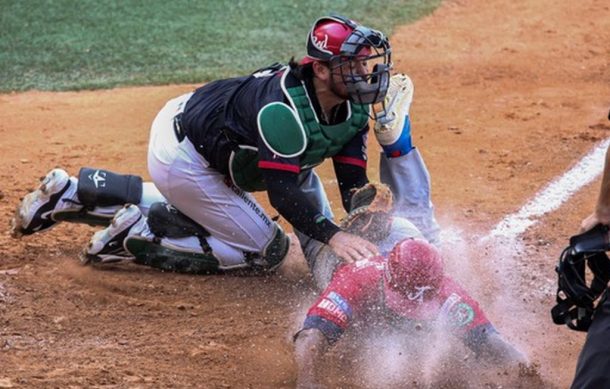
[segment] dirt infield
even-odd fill
[[[50,232],[16,241],[9,236],[8,223],[18,199],[36,186],[36,179],[52,167],[61,166],[73,174],[84,165],[146,175],[145,158],[149,124],[164,101],[193,87],[185,85],[71,93],[32,92],[0,95],[0,232],[0,387],[261,387],[294,387],[296,375],[290,339],[314,293],[297,248],[278,276],[270,278],[214,276],[198,277],[163,273],[127,264],[100,269],[80,266],[76,256],[94,230],[87,226],[61,225]],[[446,239],[444,249],[458,278],[470,288],[501,331],[527,353],[543,377],[528,387],[566,387],[570,382],[583,336],[551,324],[549,309],[553,305],[554,263],[568,236],[575,232],[581,219],[592,209],[599,183],[587,186],[560,209],[545,216],[516,242],[483,244],[478,240],[506,215],[516,211],[550,181],[565,171],[601,140],[610,137],[610,123],[606,118],[610,104],[610,6],[603,0],[562,1],[546,0],[449,0],[430,17],[398,29],[392,38],[396,68],[411,75],[416,89],[412,112],[415,145],[421,149],[433,179],[433,197]],[[387,378],[391,349],[386,350],[386,359],[373,361],[353,350],[342,355],[339,343],[325,373],[330,386],[354,387],[443,386],[423,373]],[[495,387],[512,381],[514,373],[497,371],[475,380],[470,372],[444,370],[441,376],[458,376],[448,387]],[[331,199],[340,216],[340,203],[327,165],[321,172],[332,188]],[[378,160],[371,151],[371,178]],[[418,364],[412,360],[405,360],[404,369]]]

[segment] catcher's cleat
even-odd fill
[[[410,106],[412,102],[414,89],[412,81],[407,75],[401,74],[397,74],[391,77],[390,82],[389,89],[384,101],[384,109],[377,113],[377,119],[374,128],[374,132],[377,139],[388,157],[395,157],[407,154],[412,148],[410,125],[409,112]]]
[[[38,188],[34,191],[26,195],[16,209],[14,217],[11,221],[11,236],[18,238],[24,235],[29,235],[49,229],[54,226],[57,222],[52,219],[52,214],[64,194],[72,184],[69,176],[67,172],[61,169],[53,169],[43,178]]]
[[[133,259],[133,256],[124,247],[124,241],[130,234],[134,234],[144,229],[146,225],[146,221],[138,207],[132,204],[128,204],[117,212],[108,227],[95,233],[92,237],[87,247],[81,255],[80,259],[82,264],[95,263],[110,263]]]

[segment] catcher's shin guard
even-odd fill
[[[57,221],[65,221],[88,224],[96,226],[108,226],[116,211],[126,204],[139,204],[142,197],[143,184],[140,176],[118,174],[108,170],[83,167],[80,171],[77,190],[78,199],[82,207],[64,209],[53,213],[53,219]]]
[[[79,173],[78,194],[80,202],[87,208],[101,207],[128,204],[138,204],[142,195],[142,178],[138,176],[118,174],[107,170],[82,167]]]
[[[147,220],[150,231],[155,237],[131,236],[125,241],[125,248],[136,258],[133,262],[167,271],[195,274],[216,272],[221,268],[220,263],[213,253],[211,248],[206,239],[209,234],[204,228],[172,206],[164,201],[151,204]],[[172,245],[165,238],[179,238],[196,237],[199,242],[201,251]]]
[[[191,252],[187,251],[183,248],[171,247],[166,243],[161,244],[160,240],[137,236],[130,236],[125,240],[124,247],[135,257],[134,261],[135,263],[167,271],[192,274],[207,274],[216,272],[221,270],[220,263],[212,253]]]
[[[251,264],[253,268],[267,272],[271,272],[277,269],[282,264],[288,253],[290,245],[290,239],[279,225],[275,224],[275,233],[272,239],[264,249],[261,255],[254,255],[250,258]]]

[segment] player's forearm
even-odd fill
[[[328,345],[327,341],[322,332],[316,329],[308,329],[300,332],[297,336],[295,342],[295,348],[296,360],[298,367],[297,388],[312,388],[321,387],[318,381],[316,373],[319,371],[319,365]]]
[[[334,167],[341,195],[343,207],[348,213],[350,210],[350,202],[353,190],[361,187],[368,183],[368,179],[366,173],[366,169],[359,166],[334,161]]]
[[[606,217],[610,218],[610,145],[608,151],[607,149],[601,188],[596,208],[596,212],[600,218]]]
[[[340,228],[322,214],[322,211],[315,208],[315,207],[304,194],[297,184],[297,175],[289,172],[265,171],[264,173],[267,184],[267,191],[271,205],[296,229],[310,237],[327,244],[335,234],[340,231]]]

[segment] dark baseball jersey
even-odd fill
[[[299,173],[302,168],[299,157],[284,158],[273,153],[261,139],[257,122],[258,115],[262,108],[273,102],[283,102],[289,104],[283,89],[282,77],[287,68],[272,68],[248,76],[214,81],[196,90],[187,103],[181,121],[182,127],[189,139],[214,168],[228,175],[228,161],[233,145],[226,135],[235,143],[257,147],[260,155],[259,168],[266,169],[274,169]],[[366,167],[366,142],[368,131],[367,124],[358,135],[348,142],[340,152],[333,157],[337,162]],[[311,81],[304,81],[313,108],[321,121],[320,108]],[[332,124],[346,120],[348,111],[347,102],[336,108]],[[293,77],[289,73],[286,77]]]
[[[271,203],[293,227],[317,240],[327,243],[340,229],[310,203],[300,191],[297,177],[303,169],[310,169],[323,160],[316,158],[314,164],[305,162],[310,146],[300,155],[292,157],[283,157],[272,151],[261,137],[258,122],[259,112],[271,103],[278,102],[291,106],[287,93],[287,85],[296,86],[302,85],[307,94],[311,109],[320,124],[334,125],[351,121],[351,103],[345,102],[335,107],[328,123],[322,120],[312,80],[299,81],[286,67],[275,66],[259,71],[249,76],[215,81],[197,89],[187,103],[184,111],[180,118],[179,128],[209,163],[211,167],[226,175],[230,175],[229,160],[232,151],[239,145],[251,146],[258,149],[257,167],[261,171]],[[351,138],[341,141],[339,150],[332,155],[344,205],[348,204],[352,189],[368,182],[366,175],[366,143],[369,127],[365,122]],[[319,151],[313,150],[312,156]]]

